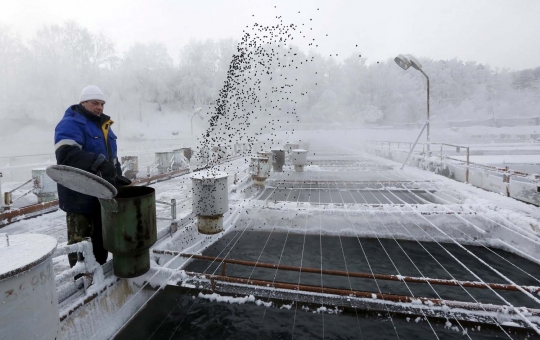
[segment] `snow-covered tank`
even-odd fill
[[[195,173],[192,177],[192,211],[197,217],[197,224],[199,232],[203,234],[215,234],[223,231],[223,214],[227,212],[228,208],[228,173],[212,170],[207,170]]]
[[[33,188],[33,193],[38,197],[38,203],[42,203],[52,201],[56,199],[57,195],[57,186],[56,182],[51,179],[46,173],[46,168],[40,168],[32,170]]]
[[[269,159],[270,160],[272,160],[273,156],[273,152],[269,150],[265,150],[257,152],[257,156],[261,157],[265,157]]]
[[[260,186],[264,186],[264,181],[270,176],[271,160],[267,157],[251,157],[250,170],[250,174],[254,185]]]
[[[295,171],[299,172],[303,172],[304,171],[304,167],[307,163],[307,150],[301,149],[293,149],[295,150],[291,150],[291,161],[294,165],[295,169]]]
[[[155,155],[155,164],[159,174],[163,174],[167,173],[171,170],[170,168],[171,156],[169,152],[156,152]]]
[[[20,234],[14,235],[0,234],[0,339],[60,339],[58,299],[55,282],[55,275],[53,269],[52,257],[57,245],[56,239],[50,236],[35,234]]]
[[[171,152],[169,156],[170,156],[169,159],[172,160],[171,164],[171,169],[173,170],[177,170],[184,169],[188,167],[189,167],[189,162],[187,158],[185,157],[185,153],[183,149],[176,149]]]

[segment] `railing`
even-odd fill
[[[171,218],[158,217],[157,219],[166,220],[173,220],[173,221],[177,219],[176,203],[176,199],[171,199],[171,201],[170,203],[156,200],[156,203],[164,205],[170,206],[171,214]]]
[[[510,176],[533,177],[536,179],[540,179],[540,174],[532,174],[511,169],[507,166],[504,168],[472,162],[470,160],[470,146],[466,146],[446,143],[429,143],[431,147],[431,155],[427,155],[427,143],[418,143],[416,147],[413,151],[422,156],[433,156],[434,146],[439,148],[440,152],[439,157],[441,161],[446,159],[461,163],[466,167],[466,181],[469,182],[469,168],[472,166],[488,170],[491,170],[504,173],[505,182],[509,181]],[[410,142],[392,141],[366,141],[370,144],[382,150],[410,152],[414,143]],[[462,149],[466,150],[466,160],[458,159],[448,155],[444,154],[444,150],[448,150],[448,147],[455,148],[456,152],[460,153]]]

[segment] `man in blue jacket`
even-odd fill
[[[116,137],[110,127],[114,123],[103,111],[106,100],[102,91],[96,86],[89,85],[82,90],[79,103],[71,106],[67,109],[64,116],[55,128],[55,151],[57,164],[75,167],[99,175],[116,186],[118,180],[128,185],[130,181],[123,177],[117,155]],[[98,263],[103,264],[107,261],[108,252],[103,246],[101,216],[101,208],[97,198],[73,191],[61,185],[58,185],[59,206],[66,214],[68,237],[68,245],[79,242],[89,236],[92,240],[94,254]],[[72,253],[67,255],[72,268],[78,260],[82,260],[82,254]]]

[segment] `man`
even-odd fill
[[[55,151],[57,164],[71,166],[99,175],[114,185],[119,184],[125,185],[131,183],[128,179],[121,176],[121,168],[117,158],[117,150],[116,137],[110,127],[114,123],[103,111],[106,100],[102,91],[96,86],[89,85],[84,88],[80,96],[79,104],[72,105],[66,111],[64,116],[55,128]],[[73,191],[61,185],[58,185],[59,206],[66,214],[68,237],[68,245],[79,242],[89,236],[92,240],[94,254],[98,263],[103,264],[107,261],[108,252],[103,246],[101,216],[101,208],[97,198]],[[75,265],[78,260],[82,260],[82,254],[70,253],[68,257],[71,268]]]

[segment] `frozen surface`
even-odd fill
[[[47,254],[51,254],[57,245],[57,241],[54,237],[36,234],[30,234],[8,235],[4,233],[0,233],[0,277],[10,273],[11,272],[21,270],[25,267],[37,261],[43,260]]]

